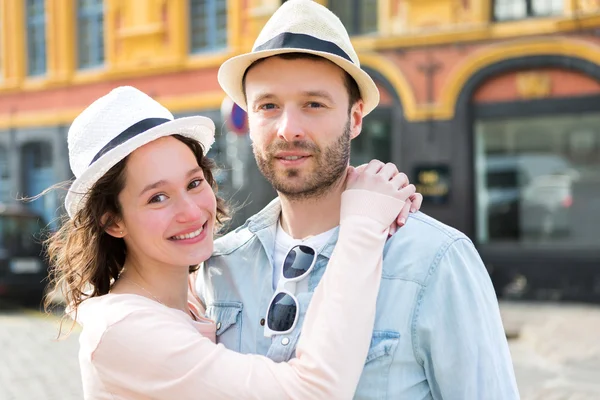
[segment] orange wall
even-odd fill
[[[428,85],[433,84],[433,100],[437,99],[444,84],[446,79],[454,67],[460,63],[475,50],[483,45],[465,45],[460,47],[451,46],[435,47],[420,49],[413,49],[405,51],[386,51],[384,54],[398,66],[413,89],[417,104],[424,104],[428,103]],[[437,64],[437,69],[430,79],[424,70],[433,64]]]
[[[560,69],[552,68],[554,69],[540,69],[533,71],[528,71],[547,77],[550,81],[550,91],[546,97],[573,97],[589,95],[600,94],[600,83],[588,76],[576,72]],[[519,72],[513,72],[511,73],[503,74],[493,78],[484,83],[476,92],[474,96],[474,101],[478,103],[484,103],[510,101],[524,99],[518,88],[518,80]]]
[[[194,95],[203,92],[211,92],[221,90],[216,80],[217,68],[213,68],[162,75],[102,82],[98,83],[72,86],[35,92],[22,92],[0,96],[0,116],[12,113],[29,112],[37,110],[45,111],[83,108],[115,87],[125,85],[131,85],[136,87],[152,96],[161,97],[176,97],[182,95]]]
[[[204,92],[221,91],[216,79],[217,67],[137,78],[124,79],[92,84],[81,84],[73,86],[39,91],[28,91],[17,93],[6,93],[0,96],[0,119],[12,113],[27,113],[38,110],[42,111],[82,109],[95,99],[108,92],[111,88],[121,85],[133,85],[153,96],[163,98],[198,95]],[[437,71],[432,75],[433,95],[433,102],[438,102],[441,90],[449,84],[448,80],[452,73],[470,58],[476,57],[478,51],[495,45],[494,41],[477,43],[434,46],[423,48],[397,49],[381,51],[382,55],[395,64],[408,84],[418,106],[428,104],[428,78],[423,69],[432,63],[438,64]],[[556,69],[557,70],[545,70],[551,77],[552,96],[576,96],[600,92],[600,85],[592,79],[580,74]],[[484,102],[501,101],[518,98],[514,75],[505,74],[490,80],[477,91],[475,100]],[[382,105],[390,105],[393,97],[380,86]],[[589,35],[579,35],[578,40],[600,44],[600,38]]]
[[[495,42],[481,42],[477,43],[469,43],[441,46],[433,46],[426,48],[420,48],[396,50],[389,50],[382,52],[385,56],[397,65],[413,90],[416,103],[422,105],[428,103],[428,85],[433,84],[433,102],[438,101],[442,88],[448,84],[449,77],[455,69],[468,59],[474,56],[475,52],[494,46]],[[564,71],[567,75],[553,74],[557,95],[568,95],[573,93],[565,92],[572,83],[582,86],[580,89],[570,88],[579,91],[574,93],[586,94],[586,90],[596,93],[597,84],[594,80],[580,75],[579,80],[574,78],[575,74],[568,75],[568,71]],[[600,38],[592,35],[578,35],[578,39],[584,42],[591,42],[600,46]],[[430,64],[437,64],[437,70],[429,79],[424,71]],[[565,85],[561,82],[566,79],[574,81]],[[587,85],[593,83],[592,87],[583,88]]]

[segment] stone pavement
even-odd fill
[[[501,310],[506,330],[511,338],[509,342],[522,400],[600,400],[600,306],[558,304],[501,302]],[[55,341],[58,328],[58,318],[45,316],[34,311],[12,310],[0,310],[0,400],[82,400],[80,377],[77,358],[78,344],[78,328],[67,340]]]
[[[538,303],[523,303],[501,302],[501,310],[506,331],[509,336],[519,335],[509,341],[521,397],[524,400],[600,400],[600,306]]]
[[[58,332],[58,318],[44,315],[34,311],[12,310],[1,310],[0,315],[0,400],[79,400],[83,399],[77,358],[78,344],[78,329],[74,330],[72,335],[68,339],[59,341],[55,340]],[[65,327],[70,327],[69,323],[65,323]]]

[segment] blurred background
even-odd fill
[[[362,134],[352,143],[352,163],[356,165],[374,158],[397,163],[424,196],[424,212],[466,233],[475,243],[492,278],[502,308],[521,387],[532,399],[569,399],[600,398],[600,350],[593,337],[587,345],[581,333],[600,331],[600,34],[600,0],[316,0],[336,13],[347,27],[364,68],[378,84],[383,100],[365,120]],[[269,0],[0,0],[0,300],[5,310],[0,317],[0,363],[44,365],[42,354],[71,360],[68,370],[38,368],[42,381],[57,382],[69,377],[70,386],[42,384],[39,394],[22,392],[21,380],[31,383],[31,368],[0,373],[0,399],[79,398],[75,342],[48,343],[56,331],[56,319],[35,314],[47,275],[39,243],[33,240],[44,226],[56,230],[65,192],[57,191],[29,203],[17,203],[16,198],[37,195],[46,187],[71,178],[66,137],[70,123],[88,104],[118,85],[132,85],[156,98],[178,117],[199,114],[211,117],[218,127],[217,142],[209,154],[218,162],[221,195],[239,207],[229,228],[234,228],[276,196],[257,170],[251,151],[244,112],[223,95],[216,78],[218,68],[225,59],[249,50],[263,25],[283,1]],[[563,347],[574,343],[584,346],[585,360],[573,361],[573,351]],[[540,357],[539,345],[571,354],[563,359],[551,351]],[[27,344],[15,343],[15,335],[28,338]],[[22,345],[35,350],[15,352]]]

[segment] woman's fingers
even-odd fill
[[[414,213],[420,210],[423,201],[423,197],[421,193],[416,193],[412,195],[410,199],[412,204],[411,208],[411,212]]]
[[[404,226],[409,215],[411,207],[411,201],[407,200],[404,205],[404,206],[401,211],[396,220],[398,227],[400,227]]]
[[[406,174],[401,172],[398,172],[391,180],[391,181],[395,188],[399,190],[409,185],[409,180]]]

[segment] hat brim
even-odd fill
[[[237,104],[242,108],[247,111],[247,106],[243,90],[242,83],[243,76],[250,65],[258,60],[269,57],[287,53],[302,53],[313,54],[324,58],[334,63],[351,75],[358,85],[364,105],[363,108],[363,116],[368,114],[379,104],[379,91],[376,85],[370,76],[358,66],[342,57],[330,53],[302,48],[279,48],[281,49],[264,50],[240,55],[232,58],[224,62],[221,66],[218,72],[218,79],[219,83],[228,96]]]
[[[177,134],[194,139],[200,143],[204,150],[204,156],[208,153],[214,141],[215,126],[213,121],[207,117],[194,116],[176,119],[154,127],[130,139],[101,156],[73,182],[65,198],[65,209],[72,219],[84,205],[89,191],[98,180],[115,165],[137,149],[159,138]]]

